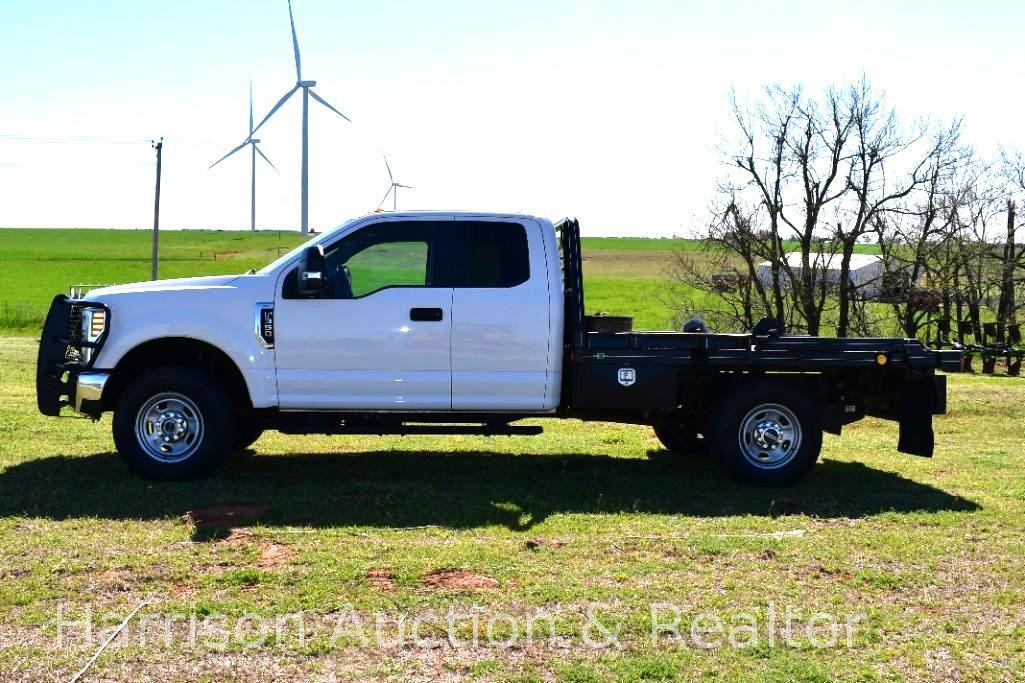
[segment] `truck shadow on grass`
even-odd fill
[[[750,487],[730,481],[708,458],[671,456],[658,450],[648,459],[579,454],[520,455],[492,452],[434,452],[380,451],[350,454],[289,454],[241,456],[209,479],[186,482],[150,482],[132,475],[112,452],[79,457],[55,455],[15,464],[0,474],[0,516],[28,516],[55,519],[95,518],[120,520],[174,518],[192,512],[197,521],[196,540],[214,538],[227,533],[226,527],[253,524],[307,526],[316,528],[358,526],[384,527],[437,526],[460,529],[497,525],[524,531],[556,513],[610,514],[633,513],[706,517],[752,515],[771,517],[802,514],[825,518],[857,518],[889,511],[904,512],[974,511],[981,508],[973,501],[906,478],[860,464],[826,459],[800,484],[785,488]],[[233,508],[249,511],[234,520],[205,524],[201,510]]]

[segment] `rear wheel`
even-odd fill
[[[703,455],[707,453],[707,442],[704,435],[678,421],[670,418],[654,423],[653,428],[656,436],[667,451],[679,455]]]
[[[770,484],[789,484],[803,477],[817,461],[821,449],[822,431],[817,411],[813,403],[791,386],[782,383],[766,382],[736,391],[725,399],[718,410],[713,431],[712,446],[729,473],[736,478],[746,482]]]
[[[129,467],[146,477],[164,480],[185,479],[203,475],[220,465],[231,451],[237,437],[237,425],[230,409],[230,401],[225,391],[205,374],[192,368],[159,368],[141,374],[126,387],[114,409],[113,436],[119,454]]]

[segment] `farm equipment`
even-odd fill
[[[972,337],[974,342],[958,342],[950,340],[950,319],[937,320],[937,338],[936,342],[939,347],[950,347],[963,350],[962,370],[966,372],[974,372],[972,365],[975,355],[981,358],[983,374],[995,374],[997,361],[1003,358],[1008,376],[1020,376],[1022,361],[1025,356],[1025,349],[1022,345],[1021,324],[1013,324],[1006,326],[1005,335],[998,334],[997,323],[988,321],[977,326],[972,320],[964,320],[956,322],[959,338]]]

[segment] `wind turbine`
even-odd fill
[[[278,170],[265,154],[259,149],[258,144],[261,141],[252,137],[254,132],[253,123],[253,109],[252,84],[250,81],[249,122],[249,135],[245,141],[212,164],[207,170],[211,169],[247,145],[251,146],[252,163],[251,164],[251,230],[255,231],[256,217],[256,156],[258,155],[262,158],[276,171]]]
[[[379,203],[377,208],[380,208],[391,193],[393,200],[393,211],[397,211],[397,188],[414,189],[410,186],[396,182],[389,165],[386,156],[382,154],[390,180],[389,188]]]
[[[302,106],[302,122],[301,126],[302,140],[301,169],[301,209],[300,226],[302,235],[308,234],[308,113],[310,97],[340,116],[347,121],[351,122],[350,118],[341,112],[313,91],[316,81],[302,79],[300,53],[292,11],[291,0],[288,0],[288,4],[296,71],[297,80],[295,85],[283,96],[279,100],[258,125],[251,131],[250,136],[260,129],[297,90],[302,89],[303,93]]]

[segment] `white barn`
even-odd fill
[[[849,278],[862,297],[871,298],[878,296],[881,292],[884,269],[880,255],[855,253],[851,256]],[[813,265],[813,270],[825,277],[827,283],[834,285],[839,284],[842,255],[818,252],[811,252],[808,259]],[[772,281],[771,264],[767,261],[759,264],[757,272],[759,280],[764,287],[771,287]],[[802,259],[800,251],[786,254],[786,261],[795,277],[799,277],[802,269]],[[781,273],[781,277],[786,281],[786,275]]]

